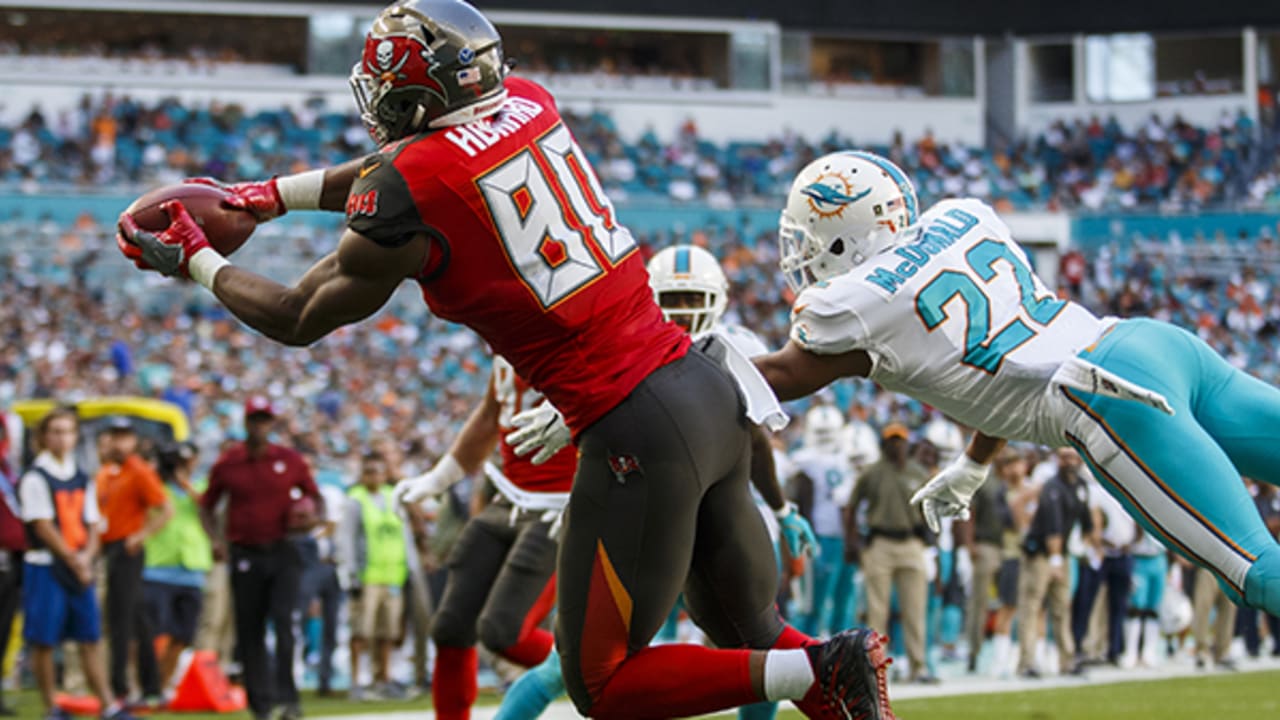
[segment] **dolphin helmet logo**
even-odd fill
[[[813,182],[799,191],[808,198],[808,203],[812,211],[822,219],[841,216],[845,208],[870,194],[871,188],[866,189],[859,193],[854,193],[852,184],[842,173],[822,173]]]

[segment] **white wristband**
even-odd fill
[[[210,247],[203,247],[188,260],[188,274],[193,280],[212,292],[214,288],[214,281],[219,270],[230,264],[226,258]]]
[[[464,478],[467,474],[465,470],[451,453],[446,453],[438,462],[433,470],[439,473],[438,476],[442,482],[443,487],[450,487]]]
[[[287,210],[312,210],[319,209],[324,180],[325,169],[319,169],[291,175],[283,176],[276,179],[276,186],[282,203]]]

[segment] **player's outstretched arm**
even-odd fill
[[[427,253],[427,239],[422,234],[402,246],[393,248],[380,245],[358,233],[347,229],[340,240],[336,251],[318,261],[293,287],[287,287],[244,268],[227,263],[211,271],[192,272],[192,276],[206,285],[237,318],[276,341],[293,346],[309,345],[340,327],[365,319],[383,306],[406,277],[406,269],[420,269]]]
[[[398,503],[414,505],[441,494],[469,474],[479,471],[496,446],[499,438],[499,418],[501,406],[497,399],[492,376],[484,397],[474,409],[448,451],[430,470],[420,475],[403,479],[395,486],[395,495]]]
[[[752,424],[751,429],[751,452],[750,481],[767,505],[776,512],[784,509],[787,503],[785,495],[778,479],[771,445],[768,434],[762,426]]]
[[[781,350],[753,358],[753,362],[781,401],[793,400],[810,394],[838,379],[846,377],[866,377],[872,369],[871,357],[863,350],[854,350],[838,354],[822,355],[806,351],[792,339]]]
[[[777,475],[771,444],[767,432],[760,425],[751,425],[751,456],[750,481],[773,512],[778,521],[780,530],[792,557],[803,555],[816,556],[819,550],[816,537],[808,520],[800,514],[795,504],[787,501]]]
[[[345,211],[346,200],[364,162],[363,157],[339,165],[261,180],[227,184],[210,177],[189,178],[183,182],[219,187],[231,194],[225,201],[224,205],[251,213],[258,222],[265,222],[281,216],[290,210],[323,210],[341,212]]]

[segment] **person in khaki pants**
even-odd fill
[[[1066,540],[1078,522],[1085,537],[1093,537],[1094,525],[1088,504],[1088,491],[1080,471],[1080,460],[1073,449],[1058,449],[1058,472],[1042,485],[1032,520],[1022,544],[1022,559],[1020,563],[1017,618],[1020,650],[1018,672],[1023,678],[1039,678],[1041,674],[1035,663],[1035,647],[1043,632],[1041,609],[1047,604],[1047,616],[1052,623],[1053,635],[1060,657],[1059,669],[1065,674],[1080,674],[1081,668],[1074,660],[1075,649],[1070,624],[1071,595],[1069,574],[1064,556]]]
[[[969,649],[968,672],[976,673],[978,656],[985,638],[985,630],[992,599],[992,591],[1004,559],[1003,551],[1004,533],[1013,528],[1013,520],[1007,497],[1007,488],[1012,478],[1019,486],[1026,473],[1025,459],[1015,450],[1007,449],[996,458],[993,468],[993,475],[974,496],[971,508],[971,520],[957,522],[964,549],[969,553],[972,564],[972,582],[966,610],[966,634]]]
[[[927,584],[923,518],[918,509],[910,505],[910,498],[929,478],[926,469],[908,457],[909,432],[905,426],[893,422],[882,430],[882,458],[865,469],[858,480],[846,512],[851,538],[859,537],[857,524],[861,506],[865,505],[867,546],[860,552],[866,587],[867,626],[886,633],[889,625],[891,590],[897,587],[912,682],[936,683],[937,679],[928,673],[925,654],[925,631]]]
[[[1212,663],[1225,670],[1236,670],[1235,662],[1228,657],[1236,622],[1237,608],[1226,595],[1212,575],[1204,570],[1195,570],[1192,598],[1192,632],[1196,647],[1196,668],[1205,668],[1208,663]]]

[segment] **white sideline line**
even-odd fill
[[[963,676],[952,677],[937,685],[926,686],[890,683],[890,694],[893,701],[930,698],[1043,690],[1071,687],[1087,687],[1190,677],[1226,676],[1234,674],[1280,671],[1280,660],[1272,658],[1240,661],[1238,671],[1197,670],[1189,660],[1179,659],[1157,668],[1124,670],[1110,667],[1091,669],[1084,678],[1052,676],[1036,680],[1016,680]],[[426,709],[413,711],[378,712],[374,703],[367,714],[318,717],[312,720],[434,720],[435,713]],[[562,700],[552,704],[542,716],[546,720],[572,720],[580,717],[569,702]],[[498,709],[497,704],[474,707],[471,714],[472,720],[492,720]]]

